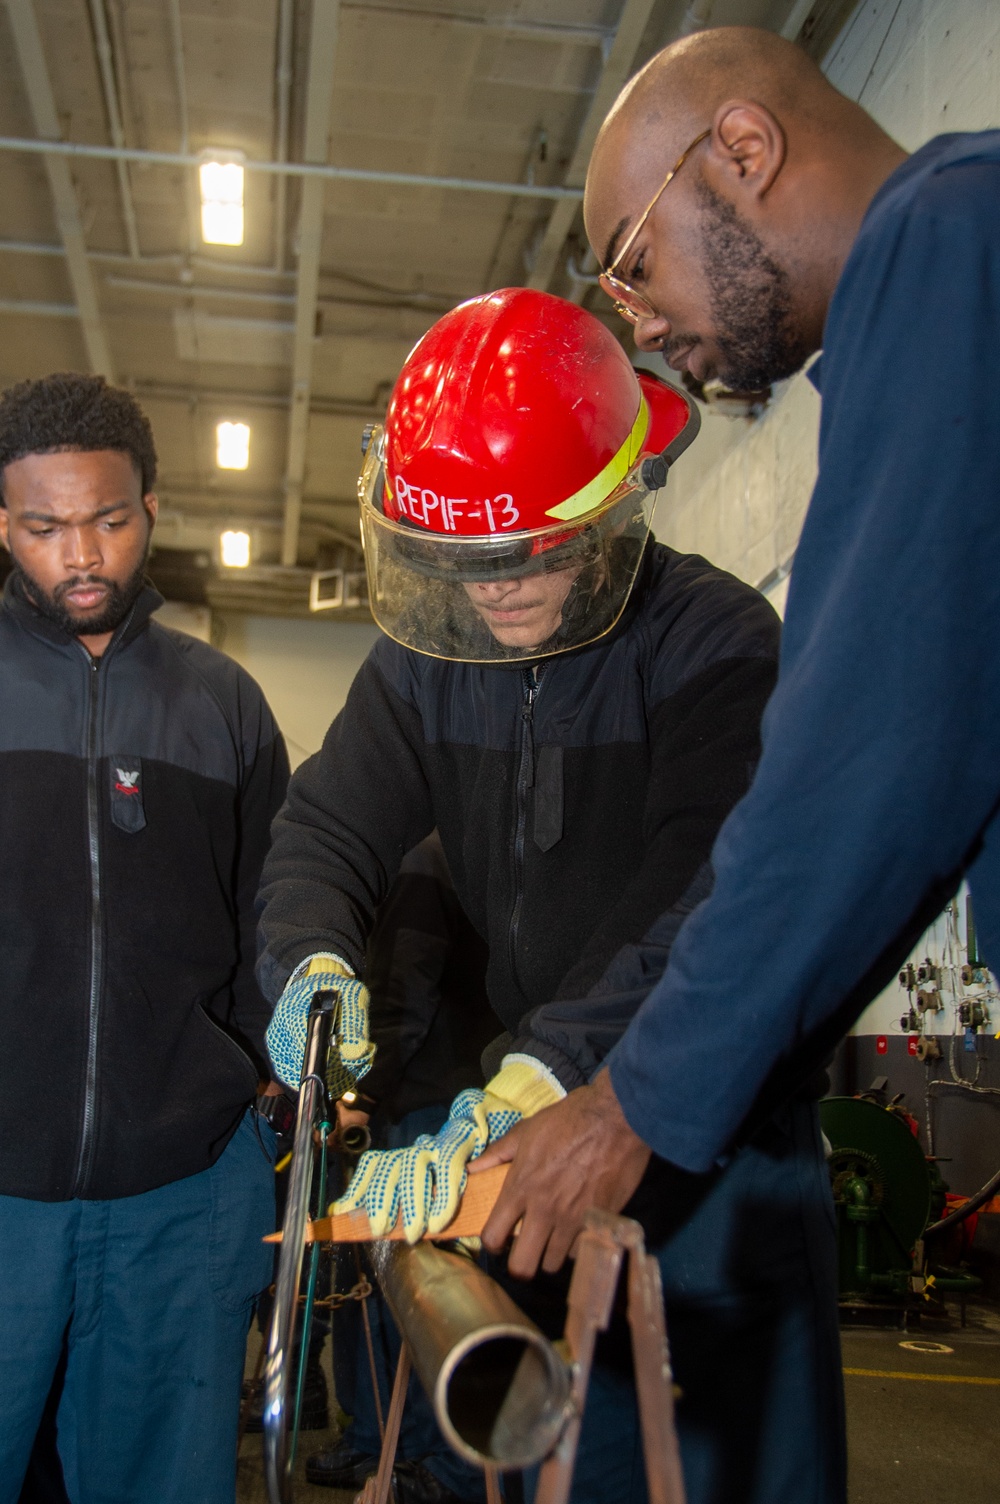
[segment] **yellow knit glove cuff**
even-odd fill
[[[542,1063],[524,1055],[511,1055],[504,1058],[499,1072],[485,1085],[485,1114],[512,1108],[522,1117],[529,1117],[560,1100],[567,1094],[555,1077]]]
[[[353,979],[354,973],[340,958],[328,953],[318,953],[312,957],[305,974],[307,976],[318,974],[333,974]]]

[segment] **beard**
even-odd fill
[[[733,391],[759,391],[798,372],[812,351],[794,326],[790,276],[769,254],[755,231],[738,213],[733,205],[700,180],[696,187],[702,205],[701,228],[704,270],[710,293],[715,338],[724,358],[717,378]]]
[[[40,613],[71,636],[99,636],[115,630],[127,616],[144,586],[148,547],[137,567],[123,584],[97,574],[87,573],[64,580],[51,592],[46,592],[15,558],[13,572],[21,584],[27,597]],[[72,613],[64,603],[66,592],[85,584],[105,586],[109,593],[101,610],[81,616]]]

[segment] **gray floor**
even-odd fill
[[[925,1322],[922,1330],[900,1331],[847,1330],[842,1334],[848,1416],[851,1504],[995,1504],[1000,1492],[997,1469],[1000,1410],[1000,1310],[970,1306],[964,1330],[956,1319],[944,1324]],[[900,1345],[913,1342],[951,1347],[951,1352],[920,1351]]]
[[[997,1504],[998,1420],[1000,1416],[1000,1309],[970,1306],[965,1327],[960,1327],[957,1306],[953,1318],[908,1331],[850,1328],[842,1333],[850,1456],[849,1504]],[[350,1504],[352,1493],[309,1486],[304,1481],[301,1459],[333,1441],[333,1433],[306,1433],[301,1440],[295,1504]],[[266,1504],[259,1436],[247,1436],[241,1449],[237,1504]],[[904,1342],[951,1348],[950,1352],[911,1349]]]

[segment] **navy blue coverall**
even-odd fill
[[[629,1123],[658,1154],[689,1171],[706,1171],[727,1151],[748,1116],[824,1055],[888,979],[927,924],[967,876],[986,960],[1000,967],[1000,410],[995,383],[1000,334],[1000,131],[937,137],[895,170],[871,203],[831,301],[824,338],[819,473],[795,561],[785,620],[778,685],[764,719],[764,752],[751,791],[725,822],[713,852],[716,887],[679,936],[666,971],[609,1057],[612,1081]]]

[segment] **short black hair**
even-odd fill
[[[0,397],[0,505],[4,505],[3,476],[6,466],[29,455],[73,451],[112,450],[128,454],[140,475],[143,496],[151,491],[156,481],[157,459],[151,424],[131,393],[109,384],[103,376],[64,371],[8,387]]]

